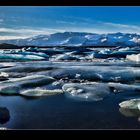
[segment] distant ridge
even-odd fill
[[[24,39],[3,40],[0,40],[0,44],[7,43],[4,45],[7,46],[6,44],[11,44],[19,46],[140,46],[140,35],[137,34],[123,33],[118,32],[118,33],[99,34],[93,33],[73,32],[72,32],[66,32],[62,33],[56,33],[48,35],[39,35],[32,37]]]

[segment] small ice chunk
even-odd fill
[[[2,73],[1,71],[0,76],[5,77],[9,77],[9,75],[7,73],[3,72]]]
[[[86,94],[85,98],[88,99],[88,96]]]
[[[75,90],[75,88],[68,88],[67,87],[66,92],[72,92],[70,91]]]
[[[80,74],[76,74],[75,78],[79,78],[81,75]]]
[[[77,94],[77,90],[73,89],[71,92],[71,94]]]
[[[55,86],[60,84],[60,82],[58,81],[56,81],[51,84]]]
[[[81,93],[85,90],[82,89],[79,89],[78,88],[77,93]]]

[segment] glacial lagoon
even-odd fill
[[[127,52],[120,49],[113,51],[110,49],[95,50],[90,48],[81,50],[69,50],[61,49],[61,51],[57,51],[57,49],[50,49],[47,53],[47,49],[38,49],[28,48],[30,49],[14,50],[8,50],[10,51],[1,50],[0,55],[0,128],[11,129],[140,129],[140,109],[139,111],[140,103],[140,62],[133,59],[127,59],[127,55],[131,55],[132,50],[127,48]]]

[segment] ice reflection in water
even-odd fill
[[[123,108],[119,108],[120,113],[126,117],[137,117],[139,122],[140,122],[140,110],[138,109],[133,109]]]

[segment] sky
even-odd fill
[[[83,32],[100,33],[98,34],[107,33],[113,33],[117,32],[130,33],[136,33],[140,34],[140,6],[0,6],[0,40],[7,39],[25,38],[41,34],[51,34],[57,32],[63,32],[67,31],[74,32]]]

